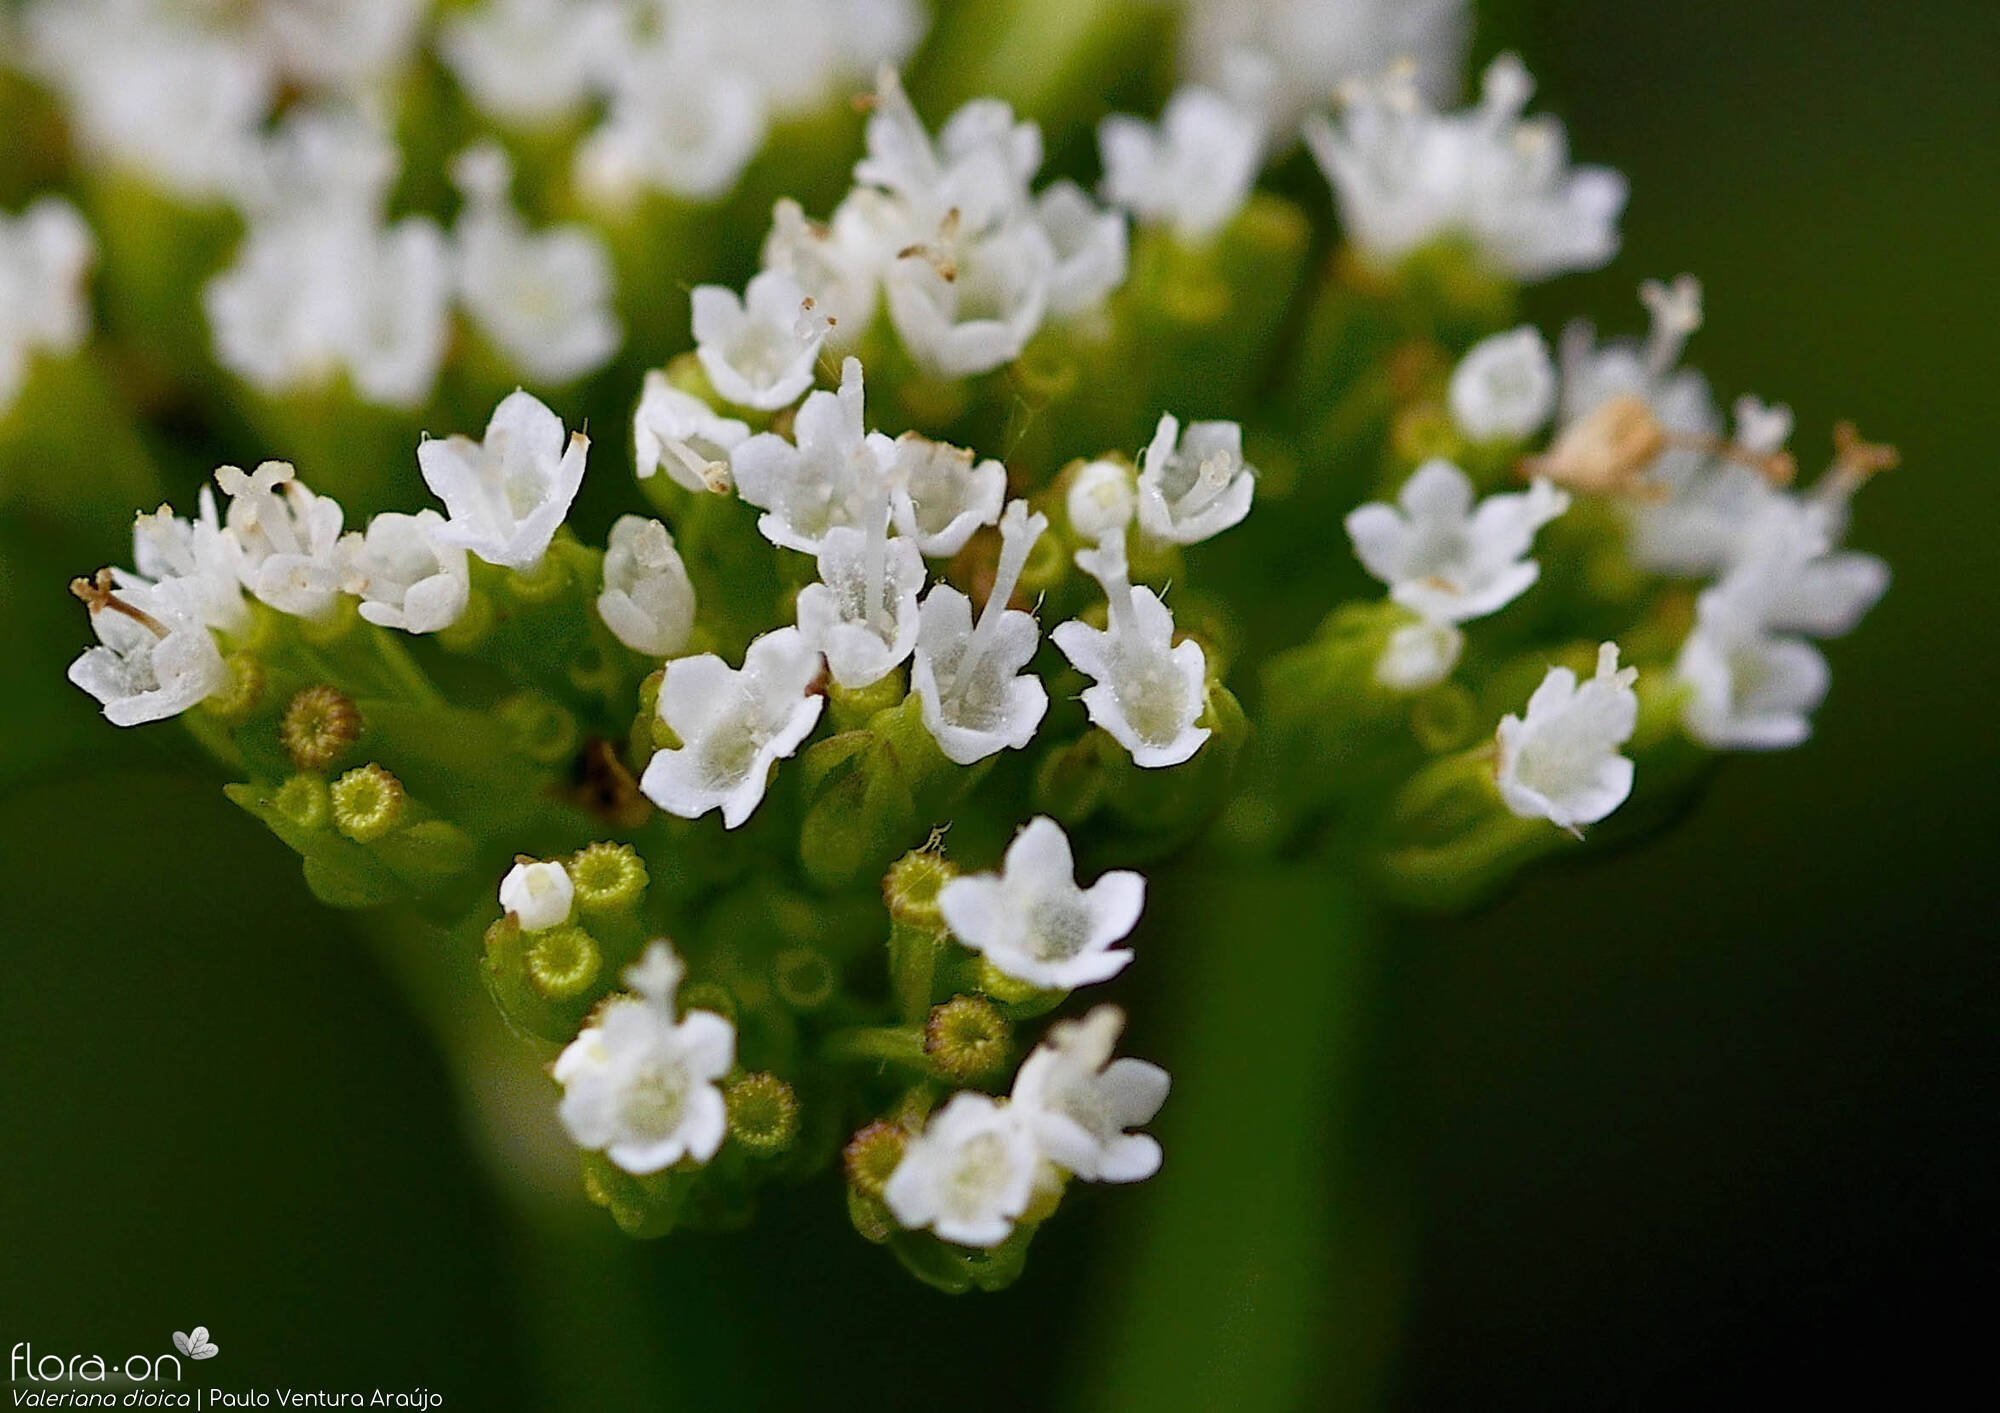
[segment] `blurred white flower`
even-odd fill
[[[1101,191],[1109,201],[1130,211],[1141,224],[1168,226],[1181,241],[1197,245],[1216,235],[1242,209],[1262,163],[1265,129],[1261,119],[1212,89],[1185,85],[1170,98],[1157,125],[1118,113],[1102,120],[1098,134],[1105,175]]]
[[[1459,430],[1473,441],[1525,441],[1541,430],[1554,412],[1558,392],[1555,366],[1545,339],[1530,325],[1489,337],[1474,346],[1456,365],[1448,385],[1448,407]]]
[[[1506,715],[1498,725],[1496,778],[1501,798],[1512,813],[1523,818],[1543,818],[1572,833],[1609,815],[1629,797],[1634,777],[1634,762],[1618,753],[1635,729],[1639,702],[1632,687],[1638,676],[1637,668],[1618,668],[1618,646],[1607,642],[1600,647],[1596,675],[1580,684],[1568,667],[1552,667],[1529,700],[1524,716]]]
[[[0,419],[6,416],[25,381],[30,360],[35,354],[66,355],[80,348],[89,335],[91,318],[85,279],[95,256],[95,240],[75,208],[61,198],[44,196],[33,201],[15,218],[0,212]]]
[[[1163,1105],[1171,1083],[1165,1069],[1137,1058],[1111,1058],[1126,1017],[1116,1006],[1099,1005],[1079,1020],[1059,1020],[1022,1064],[1012,1086],[1011,1103],[1047,1157],[1084,1180],[1121,1183],[1144,1180],[1158,1171],[1162,1156],[1159,1143],[1151,1136],[1128,1131],[1150,1121]]]

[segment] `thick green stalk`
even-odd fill
[[[1147,1049],[1169,1058],[1175,1086],[1156,1127],[1167,1153],[1163,1170],[1134,1200],[1098,1269],[1110,1288],[1091,1301],[1097,1337],[1081,1345],[1071,1407],[1093,1410],[1228,1408],[1237,1413],[1370,1408],[1378,1403],[1402,1293],[1400,1225],[1364,1199],[1356,1093],[1378,965],[1379,926],[1347,875],[1318,865],[1200,873],[1177,885],[1165,874],[1148,913],[1183,920],[1179,937],[1157,939],[1153,964],[1179,969],[1170,1007],[1179,1042]]]

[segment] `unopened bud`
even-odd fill
[[[526,935],[523,961],[526,978],[543,997],[556,1002],[573,1000],[585,995],[595,986],[602,968],[601,952],[591,935],[575,924],[563,924]]]
[[[773,961],[772,972],[776,992],[787,1005],[802,1011],[814,1010],[823,1005],[833,996],[838,984],[838,975],[831,961],[823,952],[811,947],[792,947],[779,952]]]
[[[900,1126],[885,1120],[876,1120],[856,1132],[842,1151],[843,1166],[849,1184],[858,1193],[879,1201],[885,1185],[900,1164],[908,1143],[908,1133]]]
[[[742,1077],[729,1086],[725,1093],[729,1132],[744,1148],[759,1156],[775,1156],[789,1149],[797,1137],[800,1124],[800,1107],[792,1086],[770,1073],[756,1073]]]
[[[381,766],[371,763],[346,772],[331,786],[331,803],[334,822],[341,833],[359,843],[367,843],[380,838],[398,825],[407,813],[407,797],[401,783]]]
[[[323,778],[310,774],[301,774],[289,778],[272,798],[273,807],[301,829],[314,830],[324,828],[330,820],[331,804],[329,789]]]
[[[230,679],[226,688],[202,702],[202,710],[224,722],[236,725],[246,719],[262,701],[266,684],[266,676],[261,662],[250,653],[235,653],[224,660]]]
[[[935,836],[921,849],[906,854],[892,865],[884,881],[884,898],[893,920],[906,925],[940,930],[944,925],[937,898],[945,884],[957,875],[957,869],[947,861],[939,847],[940,836]]]
[[[690,982],[679,989],[677,997],[682,1014],[698,1010],[708,1011],[721,1016],[735,1025],[739,1021],[740,1009],[735,993],[724,985],[714,982]]]
[[[283,746],[295,766],[302,771],[321,771],[337,763],[358,741],[362,730],[362,718],[352,699],[331,685],[321,684],[302,689],[291,700],[284,713],[280,733]]]
[[[570,860],[567,870],[573,886],[575,904],[586,913],[634,909],[644,897],[648,881],[645,865],[630,844],[601,841],[586,847]]]
[[[971,1083],[992,1076],[1004,1067],[1012,1051],[1012,1026],[991,1002],[982,997],[960,996],[932,1009],[924,1031],[924,1052],[940,1074],[958,1083]]]
[[[545,764],[561,762],[574,755],[580,742],[580,731],[572,714],[554,701],[535,693],[520,693],[501,701],[495,709],[496,716],[507,729],[516,749],[532,760]]]

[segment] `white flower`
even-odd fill
[[[1095,681],[1081,696],[1091,721],[1108,732],[1144,768],[1170,767],[1188,761],[1211,735],[1209,729],[1196,724],[1205,707],[1205,657],[1201,646],[1190,638],[1175,646],[1173,615],[1149,587],[1130,585],[1123,538],[1108,535],[1096,550],[1078,551],[1075,562],[1101,584],[1107,597],[1108,628],[1101,630],[1075,619],[1052,630],[1051,639],[1077,669]]]
[[[499,902],[503,912],[513,915],[523,931],[532,932],[545,930],[565,923],[570,915],[574,893],[573,881],[562,862],[543,861],[517,861],[499,885]]]
[[[946,925],[961,943],[982,955],[1005,975],[1041,989],[1070,990],[1109,979],[1131,962],[1132,952],[1113,946],[1133,932],[1144,905],[1145,879],[1134,871],[1108,871],[1087,889],[1077,886],[1070,843],[1061,827],[1052,819],[1038,816],[1021,829],[1007,849],[1000,874],[965,874],[944,884],[937,901]]]
[[[360,596],[359,614],[368,622],[414,634],[438,632],[458,622],[466,610],[470,594],[469,571],[465,549],[444,540],[440,534],[447,522],[436,511],[427,509],[412,514],[384,513],[371,518],[364,533],[349,533],[345,550],[347,591]]]
[[[250,627],[250,614],[244,599],[241,545],[222,528],[212,488],[204,485],[199,492],[199,514],[191,520],[176,517],[168,506],[136,517],[134,527],[134,561],[138,576],[148,581],[178,580],[190,606],[208,627],[235,634]]]
[[[618,4],[571,0],[489,0],[475,10],[452,13],[441,25],[437,43],[440,55],[481,112],[515,128],[538,129],[555,125],[586,103],[598,78],[611,67],[622,39]]]
[[[1185,545],[1203,541],[1236,525],[1248,514],[1254,493],[1255,471],[1242,457],[1240,426],[1235,422],[1201,421],[1190,423],[1183,434],[1176,417],[1162,415],[1155,434],[1142,454],[1137,485],[1139,526],[1156,541]]]
[[[1005,467],[991,459],[975,461],[972,452],[910,432],[897,438],[889,471],[895,524],[900,535],[911,538],[924,556],[947,557],[957,554],[980,526],[994,524],[1002,510],[1006,487]]]
[[[28,8],[24,33],[26,58],[61,91],[81,148],[94,161],[116,165],[177,196],[208,201],[235,192],[254,145],[256,127],[269,110],[279,79],[264,53],[241,37],[173,23],[155,7],[138,8],[127,0],[38,0]]]
[[[765,634],[749,644],[743,668],[733,669],[712,653],[669,661],[659,692],[657,716],[680,739],[680,747],[655,753],[640,779],[641,791],[660,808],[687,819],[720,809],[726,827],[733,829],[745,821],[763,798],[773,766],[794,752],[817,723],[825,698],[811,690],[821,670],[820,656],[794,627]]]
[[[1153,1119],[1166,1099],[1170,1082],[1165,1069],[1137,1058],[1110,1058],[1126,1018],[1116,1006],[1099,1005],[1079,1020],[1057,1021],[1020,1067],[1012,1087],[1011,1104],[1048,1157],[1084,1180],[1124,1183],[1143,1180],[1158,1171],[1162,1155],[1157,1139],[1128,1131]]]
[[[601,368],[615,352],[622,337],[619,321],[610,309],[613,287],[611,256],[601,237],[584,225],[565,226],[534,234],[528,231],[508,201],[511,172],[505,150],[488,141],[463,152],[453,164],[453,176],[467,200],[455,229],[458,289],[470,315],[512,365],[533,378],[555,384],[567,383]]]
[[[1131,524],[1137,509],[1137,493],[1131,469],[1119,461],[1098,460],[1087,463],[1079,469],[1066,494],[1065,507],[1070,524],[1077,534],[1090,541],[1101,541],[1108,536],[1119,535]]]
[[[1040,640],[1034,615],[1006,607],[1031,550],[1048,525],[1045,516],[1029,514],[1025,501],[1014,501],[1001,517],[1002,548],[992,587],[975,625],[968,597],[949,585],[935,585],[923,600],[910,681],[919,698],[922,720],[946,758],[966,766],[1006,748],[1021,749],[1031,740],[1047,708],[1047,692],[1038,678],[1024,671]]]
[[[1568,510],[1569,494],[1538,478],[1525,493],[1494,494],[1475,504],[1473,484],[1463,471],[1443,459],[1431,459],[1418,468],[1400,490],[1397,506],[1372,501],[1347,515],[1345,525],[1359,559],[1370,574],[1390,586],[1393,599],[1420,614],[1442,622],[1461,623],[1493,613],[1522,595],[1539,578],[1539,565],[1527,557],[1539,528]]]
[[[706,1164],[727,1136],[727,1106],[717,1083],[734,1066],[736,1030],[724,1016],[695,1009],[676,1022],[676,992],[684,970],[666,943],[655,941],[639,964],[626,971],[626,982],[639,994],[612,998],[558,1058],[551,1073],[564,1092],[557,1113],[567,1132],[580,1147],[602,1150],[612,1163],[633,1174],[655,1173],[685,1159]]]
[[[1427,690],[1448,678],[1463,652],[1466,635],[1453,623],[1419,616],[1416,621],[1392,631],[1374,669],[1374,679],[1380,685],[1395,692],[1412,693]]]
[[[1016,122],[1011,108],[1002,100],[987,98],[968,101],[948,119],[934,144],[892,69],[885,66],[878,72],[876,96],[865,130],[866,154],[855,166],[856,182],[888,191],[905,205],[911,230],[929,230],[942,224],[956,211],[955,226],[969,234],[988,234],[1022,212],[1027,203],[1028,183],[1042,162],[1040,129],[1032,122]]]
[[[880,299],[881,275],[898,248],[895,213],[886,209],[890,199],[870,188],[854,188],[824,226],[808,221],[797,202],[785,197],[774,205],[772,226],[762,250],[762,268],[785,272],[795,280],[828,326],[825,342],[834,349],[850,348],[872,326]]]
[[[231,676],[185,585],[172,579],[155,585],[129,581],[112,593],[109,575],[100,575],[95,587],[79,592],[89,606],[92,626],[100,641],[71,664],[67,678],[99,701],[109,722],[124,727],[170,718],[229,688]]]
[[[1265,134],[1262,120],[1211,89],[1184,85],[1168,101],[1157,127],[1133,116],[1115,114],[1103,120],[1097,131],[1105,175],[1102,190],[1108,200],[1130,211],[1143,224],[1169,226],[1178,240],[1195,245],[1211,239],[1240,212],[1261,165]]]
[[[785,272],[772,270],[753,277],[742,297],[725,287],[705,284],[692,290],[692,322],[698,357],[720,397],[731,403],[769,412],[789,405],[810,387],[825,332],[817,325],[800,328],[806,297],[796,281]]]
[[[1502,799],[1511,813],[1524,818],[1544,818],[1571,832],[1604,819],[1630,796],[1635,765],[1618,751],[1631,736],[1637,720],[1636,668],[1618,669],[1618,646],[1607,642],[1600,647],[1596,676],[1580,684],[1570,668],[1553,667],[1530,698],[1523,718],[1509,714],[1499,723],[1497,782]]]
[[[1751,606],[1726,591],[1710,590],[1698,599],[1696,626],[1684,643],[1675,666],[1675,677],[1687,693],[1681,720],[1690,738],[1715,750],[1765,750],[1790,748],[1804,742],[1811,735],[1811,715],[1826,697],[1831,675],[1824,657],[1805,639],[1771,633]]]
[[[269,0],[259,8],[260,38],[281,71],[310,83],[357,88],[369,81],[385,77],[414,58],[421,25],[430,6],[428,0]]]
[[[347,577],[341,534],[344,517],[341,506],[333,498],[314,494],[297,480],[292,465],[265,461],[252,475],[230,465],[218,469],[214,479],[230,500],[224,518],[225,530],[240,548],[238,567],[242,585],[260,600],[282,612],[310,619],[323,618],[334,610]]]
[[[1524,441],[1542,429],[1554,411],[1557,394],[1556,369],[1545,339],[1530,325],[1489,337],[1474,346],[1458,363],[1448,384],[1448,402],[1453,419],[1464,434],[1475,441],[1507,440]]]
[[[91,318],[84,279],[95,254],[95,243],[87,226],[68,201],[44,196],[29,204],[17,218],[0,213],[0,418],[4,418],[21,390],[31,354],[65,355],[78,349],[88,336]]]
[[[989,1248],[1004,1242],[1031,1199],[1041,1159],[1037,1145],[1012,1108],[978,1092],[960,1092],[929,1119],[922,1133],[912,1138],[883,1189],[884,1202],[895,1219],[908,1229],[930,1228],[942,1239],[962,1245]]]
[[[1627,188],[1623,176],[1604,167],[1569,167],[1563,125],[1551,117],[1522,118],[1533,82],[1517,58],[1503,54],[1485,72],[1481,105],[1456,115],[1437,115],[1424,105],[1406,68],[1397,70],[1380,84],[1356,90],[1339,125],[1320,117],[1309,121],[1304,136],[1336,193],[1345,232],[1358,248],[1379,262],[1392,263],[1426,245],[1456,237],[1468,240],[1487,264],[1520,280],[1536,280],[1604,265],[1615,252]]]
[[[1125,282],[1128,266],[1128,235],[1124,213],[1102,209],[1075,183],[1060,179],[1044,189],[1035,199],[1034,216],[1055,258],[1048,282],[1047,313],[1054,319],[1073,319],[1100,309],[1109,295]]]
[[[535,397],[517,389],[496,407],[481,442],[459,435],[422,441],[418,449],[419,468],[428,487],[446,505],[450,519],[438,533],[444,542],[465,548],[488,563],[528,571],[538,567],[580,488],[590,441],[580,430],[565,438],[560,419]]]
[[[1258,103],[1274,132],[1294,132],[1300,119],[1348,81],[1370,78],[1397,62],[1410,63],[1424,92],[1433,99],[1448,99],[1456,93],[1470,29],[1468,0],[1186,0],[1180,30],[1180,62],[1183,76]]]
[[[789,115],[812,111],[838,88],[871,78],[880,63],[901,61],[917,43],[929,19],[914,0],[763,0],[752,6],[718,3],[675,7],[675,34],[712,63],[739,69],[752,81],[775,111]]]
[[[657,190],[694,202],[713,202],[730,192],[765,139],[769,114],[755,84],[737,69],[707,63],[671,46],[624,47],[614,77],[607,122],[577,145],[575,163],[579,185],[598,200],[621,207],[642,190]]]
[[[1812,495],[1798,496],[1772,490],[1753,508],[1735,535],[1728,566],[1716,588],[1746,607],[1765,628],[1823,638],[1844,636],[1853,629],[1886,591],[1891,576],[1887,564],[1872,554],[1834,550],[1830,522],[1836,519]]]
[[[820,581],[800,590],[796,607],[797,627],[808,643],[825,654],[831,677],[843,688],[861,688],[880,680],[909,657],[917,642],[919,617],[918,597],[927,574],[916,542],[887,536],[888,506],[878,499],[878,510],[867,515],[861,528],[838,526],[827,531],[817,556]]]
[[[627,514],[613,523],[603,564],[603,589],[597,600],[597,610],[604,623],[626,647],[650,657],[672,657],[687,645],[696,613],[696,594],[670,533],[659,521]]]
[[[750,436],[746,423],[720,416],[703,400],[672,385],[662,370],[647,371],[633,424],[637,478],[646,480],[663,467],[674,482],[694,492],[721,492],[730,488],[730,455]]]
[[[1041,226],[1021,220],[985,234],[963,235],[959,218],[948,215],[933,234],[891,264],[886,279],[887,305],[897,334],[916,363],[936,376],[953,380],[990,371],[1015,359],[1040,325],[1046,312],[1057,256]]]
[[[807,397],[794,418],[793,442],[768,431],[747,439],[732,451],[730,463],[740,497],[767,512],[759,519],[759,531],[775,544],[816,555],[828,530],[838,526],[860,526],[878,503],[896,448],[885,434],[867,431],[862,367],[857,359],[846,358],[838,392],[816,391]]]

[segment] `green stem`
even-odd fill
[[[917,1027],[859,1027],[829,1034],[821,1045],[821,1056],[830,1062],[867,1061],[894,1063],[927,1075],[931,1072],[929,1060],[924,1051],[922,1033]]]
[[[1106,1312],[1075,1381],[1077,1409],[1231,1408],[1236,1413],[1286,1413],[1296,1408],[1366,1409],[1379,1403],[1402,1297],[1401,1225],[1362,1199],[1356,1096],[1367,1017],[1376,988],[1378,926],[1347,876],[1323,869],[1241,869],[1176,882],[1165,876],[1149,913],[1188,920],[1180,949],[1157,960],[1183,969],[1171,1009],[1182,1029],[1177,1047],[1165,1048],[1176,1083],[1157,1127],[1167,1154],[1163,1170],[1127,1210],[1128,1225],[1099,1265],[1112,1288],[1090,1305]]]

